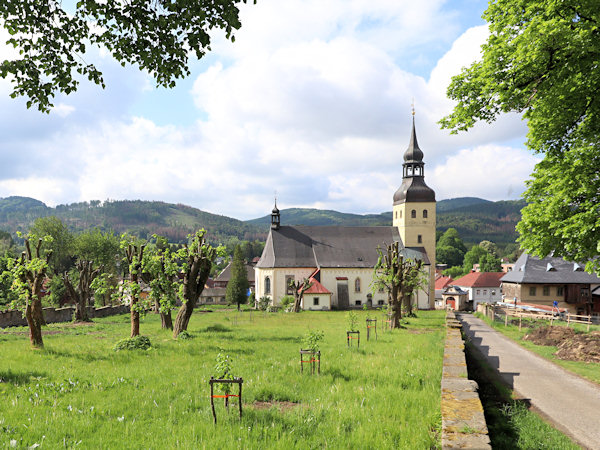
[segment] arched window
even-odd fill
[[[402,210],[400,210],[399,213],[399,218],[402,218]]]
[[[267,275],[264,280],[264,288],[265,294],[270,294],[271,292],[271,281],[269,277]]]
[[[361,282],[360,278],[356,278],[355,281],[355,292],[360,292],[361,290]]]
[[[396,220],[398,217],[398,213],[396,210],[395,215]]]
[[[423,218],[428,218],[428,212],[425,208],[425,210],[423,210]]]
[[[416,218],[416,210],[412,210],[411,213],[411,218]]]

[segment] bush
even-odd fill
[[[116,344],[114,348],[115,351],[126,350],[146,350],[151,347],[151,343],[149,338],[145,336],[135,336],[137,337],[123,339]]]
[[[295,301],[293,296],[287,295],[285,296],[283,296],[280,300],[281,307],[287,312],[291,304],[292,306],[294,302]]]
[[[187,331],[185,330],[184,330],[178,334],[177,339],[181,340],[185,340],[192,339],[195,337]]]
[[[258,308],[263,311],[266,311],[268,308],[270,304],[270,298],[266,296],[262,296],[258,301]]]

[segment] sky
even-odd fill
[[[209,212],[247,220],[269,214],[276,194],[279,209],[298,207],[328,209],[359,214],[391,211],[393,194],[401,184],[403,155],[409,142],[413,100],[418,141],[424,153],[426,183],[435,190],[437,200],[467,196],[503,200],[519,198],[539,157],[525,149],[526,124],[518,114],[506,114],[491,124],[478,124],[471,131],[454,135],[439,128],[438,121],[452,110],[453,103],[444,96],[451,77],[477,59],[488,32],[481,16],[488,2],[474,0],[260,0],[240,7],[242,28],[235,33],[235,44],[225,39],[223,32],[213,32],[212,53],[191,63],[191,75],[172,89],[156,88],[152,78],[135,67],[122,68],[105,50],[92,50],[89,56],[105,74],[106,90],[82,80],[78,93],[55,98],[55,108],[49,115],[25,108],[25,99],[10,99],[11,83],[0,78],[0,198],[16,195],[36,198],[51,206],[82,201],[136,199],[183,203]],[[3,44],[9,35],[0,28],[0,61],[11,56],[12,50]]]

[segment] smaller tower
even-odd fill
[[[272,211],[271,216],[271,229],[274,230],[278,230],[280,227],[280,212],[276,204],[276,198],[275,201],[275,205]]]

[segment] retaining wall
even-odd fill
[[[442,444],[443,449],[465,448],[478,449],[491,449],[490,440],[481,402],[477,391],[478,387],[476,382],[468,379],[467,367],[461,330],[462,324],[457,320],[454,311],[448,311],[446,319],[447,331],[444,355],[442,380],[441,384]]]
[[[51,323],[68,322],[72,321],[73,315],[75,310],[75,306],[60,308],[43,308],[43,312],[46,323]],[[87,311],[90,318],[104,317],[122,314],[130,312],[128,305],[118,305],[116,306],[108,306],[97,308],[88,306]],[[27,326],[27,322],[21,311],[13,310],[7,311],[0,311],[0,328],[16,326]]]

